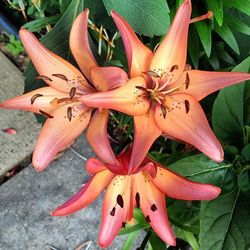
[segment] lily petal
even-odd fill
[[[215,198],[221,193],[221,189],[217,187],[212,185],[193,182],[182,177],[163,167],[159,167],[158,163],[156,177],[151,179],[158,189],[169,197],[176,199],[189,200],[210,200]]]
[[[87,133],[87,139],[89,143],[98,157],[99,158],[104,162],[115,165],[118,165],[118,163],[109,142],[108,138],[107,129],[107,125],[109,114],[108,110],[106,109],[102,109],[102,111],[96,110],[94,114],[91,119]]]
[[[172,231],[168,218],[166,210],[165,196],[155,187],[151,180],[149,174],[145,173],[138,173],[135,177],[136,188],[138,193],[138,195],[140,202],[140,206],[145,217],[150,225],[160,238],[168,244],[174,246],[176,245],[175,238]]]
[[[82,74],[78,69],[62,58],[47,49],[32,33],[27,30],[22,28],[19,32],[20,38],[25,48],[25,49],[39,74],[46,83],[52,87],[64,92],[69,92],[72,87],[75,87],[77,92],[82,93],[87,93],[91,92],[90,87]]]
[[[53,216],[63,216],[71,214],[85,207],[94,201],[98,196],[105,188],[107,186],[114,176],[110,171],[106,170],[105,170],[96,174],[81,188],[79,192],[74,195],[73,197],[63,204],[61,205],[57,208],[50,214]]]
[[[99,172],[107,169],[105,163],[104,163],[98,159],[96,158],[89,158],[87,161],[85,166],[88,173],[91,174],[95,174]]]
[[[167,34],[157,49],[153,58],[150,66],[150,70],[154,71],[161,70],[161,72],[169,72],[174,65],[177,65],[178,69],[176,68],[174,72],[172,77],[171,82],[175,82],[179,78],[185,67],[187,54],[187,46],[188,30],[190,21],[191,13],[191,0],[185,0],[178,10],[171,26]]]
[[[52,102],[53,100],[63,98],[69,98],[69,95],[68,95],[53,88],[49,87],[43,87],[45,88],[40,88],[26,94],[9,99],[0,104],[1,109],[2,108],[9,109],[16,109],[30,111],[36,113],[41,113],[40,110],[42,110],[47,113],[51,113],[58,108],[63,105],[65,104],[63,103],[57,105],[53,105]]]
[[[105,194],[102,211],[102,222],[99,237],[99,245],[104,248],[109,246],[113,240],[116,236],[123,225],[128,219],[129,210],[131,210],[131,180],[130,176],[116,176],[109,185],[107,190]]]
[[[130,78],[137,76],[139,76],[144,72],[148,70],[153,55],[152,51],[143,44],[136,35],[133,30],[127,22],[117,13],[113,10],[112,9],[111,15],[113,18],[118,28],[123,41],[130,70]]]
[[[116,110],[125,113],[129,115],[140,115],[144,114],[148,111],[150,104],[148,100],[144,96],[144,91],[136,87],[146,87],[146,80],[142,77],[135,77],[130,80],[124,85],[116,89],[105,92],[101,92],[85,95],[79,98],[80,101],[89,106],[99,108],[108,108]]]
[[[53,113],[51,114],[52,118],[47,119],[44,125],[38,138],[37,144],[34,151],[33,156],[32,163],[37,171],[41,171],[48,166],[49,163],[53,160],[57,153],[79,136],[89,123],[91,112],[88,107],[80,103],[75,103],[66,105],[58,109]]]
[[[190,83],[188,88],[186,88],[185,84],[182,84],[181,88],[177,91],[181,93],[186,93],[191,95],[195,97],[198,101],[204,98],[208,95],[218,90],[236,83],[248,80],[250,80],[250,74],[246,73],[234,72],[214,72],[195,70],[191,70],[183,73],[177,84],[180,83],[184,83],[186,78],[187,73],[188,74]]]
[[[129,166],[129,172],[135,171],[136,168],[141,164],[153,143],[157,138],[161,135],[162,131],[157,125],[155,121],[153,109],[152,111],[152,107],[147,114],[140,116],[134,116],[134,138],[133,149]]]
[[[122,69],[118,67],[114,67],[110,66],[108,67],[92,67],[90,70],[91,78],[93,83],[97,89],[101,91],[105,91],[113,89],[118,87],[122,85],[128,81],[128,77],[126,72]]]
[[[82,13],[78,15],[78,16],[74,22],[71,29],[69,42],[71,51],[79,66],[84,75],[88,78],[89,81],[91,81],[90,70],[90,68],[97,65],[96,61],[93,55],[89,44],[88,33],[88,20],[89,10],[85,9]]]
[[[195,98],[190,96],[186,94],[175,94],[170,96],[168,101],[166,103],[166,115],[165,119],[160,106],[156,107],[155,115],[155,119],[157,124],[167,136],[173,137],[177,139],[191,144],[201,151],[213,160],[219,162],[223,160],[223,150],[218,140],[215,136],[210,127],[208,123],[205,115],[200,105]]]

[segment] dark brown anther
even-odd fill
[[[160,75],[155,72],[156,71],[150,70],[148,71],[142,72],[148,75],[149,76],[155,77],[156,78],[160,78]]]
[[[122,222],[122,227],[125,228],[126,226],[126,222]]]
[[[71,101],[74,96],[75,96],[76,92],[76,88],[74,87],[73,86],[70,90],[69,94]]]
[[[140,208],[140,194],[137,192],[135,197],[136,203],[137,208]]]
[[[147,89],[141,86],[136,86],[137,89],[147,92]]]
[[[166,106],[162,105],[161,104],[161,108],[164,119],[166,118],[167,110],[166,111]]]
[[[185,86],[186,89],[188,89],[190,82],[190,78],[188,73],[186,73]]]
[[[59,78],[65,81],[68,81],[67,77],[65,75],[61,74],[52,74],[52,76]]]
[[[53,116],[41,110],[38,111],[47,118],[55,118]]]
[[[173,72],[174,70],[178,70],[178,65],[173,65],[170,70],[170,72]]]
[[[122,197],[123,196],[119,194],[117,197],[117,201],[118,205],[122,208],[124,207],[124,202]]]
[[[151,223],[151,220],[149,215],[147,216],[146,217],[146,221],[149,223]]]
[[[44,96],[41,94],[37,94],[33,96],[32,95],[31,101],[31,105],[33,105],[36,99],[39,97]]]
[[[154,212],[157,210],[157,206],[154,204],[151,206],[151,210]]]
[[[115,214],[116,208],[114,206],[110,213],[111,216],[114,216]]]
[[[190,111],[190,104],[188,100],[185,100],[185,104],[186,114]]]
[[[40,80],[40,79],[46,81],[47,80],[48,81],[52,81],[52,79],[46,76],[42,75],[38,75],[35,79]]]
[[[70,122],[72,118],[72,107],[68,107],[67,110],[67,116],[69,120]]]

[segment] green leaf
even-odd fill
[[[249,16],[250,14],[250,0],[224,0],[224,7],[232,8],[232,7],[237,9],[241,11],[247,15]]]
[[[223,1],[221,0],[208,0],[207,3],[210,10],[212,10],[213,13],[220,27],[221,25],[222,27],[223,21]]]
[[[189,55],[192,61],[194,66],[197,70],[198,67],[200,54],[199,44],[199,40],[197,32],[194,27],[195,26],[190,26],[189,30],[188,39],[188,49]]]
[[[243,149],[241,153],[242,156],[245,161],[250,162],[250,144],[246,145]]]
[[[229,193],[223,195],[212,201],[202,201],[201,204],[200,238],[201,250],[247,250],[250,246],[250,199],[245,198],[240,195],[238,188],[235,188]]]
[[[70,4],[65,13],[59,21],[50,32],[45,35],[41,40],[45,47],[52,51],[58,55],[68,60],[70,59],[69,40],[69,34],[71,26],[76,17],[83,9],[83,0],[72,0]],[[32,63],[29,63],[24,73],[25,79],[25,92],[35,89],[44,85],[43,81],[35,81],[35,77],[37,76],[37,72],[34,67]]]
[[[248,169],[246,170],[245,170],[238,175],[238,185],[240,190],[244,195],[245,196],[249,197],[250,199],[250,170]],[[247,153],[250,153],[250,149],[249,152]],[[249,165],[248,167],[250,167]]]
[[[151,237],[150,235],[149,243],[151,247],[151,249],[156,250],[163,250],[167,249],[166,247],[166,243],[160,239],[156,233],[152,232]]]
[[[221,90],[214,103],[212,114],[212,121],[214,130],[216,134],[219,138],[225,142],[230,144],[237,145],[244,142],[245,132],[244,124],[245,126],[244,117],[244,111],[245,105],[248,110],[246,103],[249,103],[250,97],[248,93],[249,89],[248,84],[241,83],[231,86]],[[236,72],[248,72],[250,65],[250,56],[240,64],[232,70]],[[244,95],[246,99],[244,101]],[[241,141],[238,140],[241,138]]]
[[[210,57],[207,58],[208,61],[213,68],[214,70],[218,70],[220,68],[220,64],[215,50],[213,49],[212,49]]]
[[[227,15],[224,20],[225,22],[232,31],[236,31],[247,35],[250,35],[250,27],[245,23],[241,20],[237,19],[233,16],[228,17]]]
[[[137,231],[141,229],[144,229],[149,227],[149,225],[142,224],[138,223],[139,224],[132,225],[132,226],[127,224],[125,228],[122,228],[119,233],[119,235],[122,235],[131,233]]]
[[[120,0],[103,0],[105,6],[108,12],[109,12],[113,9],[123,16],[136,32],[140,35],[145,35],[151,37],[155,35],[165,35],[170,25],[169,13],[169,9],[166,0],[149,0],[145,2],[144,0],[126,0],[128,1]]]
[[[232,32],[225,22],[222,27],[218,26],[215,22],[214,28],[215,32],[233,49],[238,55],[240,54],[239,47],[235,38]]]
[[[138,229],[137,231],[135,231],[131,233],[130,233],[125,242],[122,248],[122,250],[132,250],[133,248],[132,249],[135,240],[137,239],[139,233]]]

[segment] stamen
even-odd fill
[[[157,210],[157,206],[154,204],[151,206],[151,210],[154,212]]]
[[[71,100],[72,100],[76,93],[76,88],[74,87],[73,86],[70,90],[69,95]]]
[[[40,110],[38,111],[46,117],[49,118],[55,118],[53,116],[49,114],[42,110]]]
[[[69,120],[70,122],[72,118],[72,107],[68,107],[67,110],[67,116]]]
[[[206,19],[209,19],[213,17],[213,12],[209,10],[207,13],[198,17],[194,18],[190,20],[190,24],[193,23]]]
[[[124,204],[124,202],[122,197],[123,196],[119,194],[117,197],[117,202],[120,207],[123,208]]]
[[[39,80],[40,79],[46,81],[52,81],[52,79],[46,76],[42,75],[38,75],[35,79]]]
[[[149,76],[155,77],[156,78],[160,78],[160,75],[155,72],[156,71],[150,70],[148,71],[142,72],[148,75]]]
[[[186,73],[185,85],[186,87],[184,88],[188,89],[190,82],[190,78],[188,73]]]
[[[149,215],[147,216],[146,217],[146,221],[149,223],[151,223],[151,220]]]
[[[68,81],[67,77],[65,75],[61,74],[52,74],[52,76],[57,77],[65,81]]]
[[[164,119],[166,118],[167,111],[166,110],[166,106],[165,105],[161,105],[161,109]]]
[[[186,115],[190,110],[190,104],[188,100],[185,100],[184,103],[185,103]]]
[[[178,70],[178,65],[173,65],[170,70],[170,72],[173,72],[174,70]]]
[[[115,214],[116,208],[114,206],[110,213],[111,216],[114,216]]]
[[[137,89],[147,92],[147,89],[141,86],[135,86]]]
[[[37,94],[33,96],[32,95],[31,101],[31,105],[33,105],[36,99],[39,97],[44,96],[41,94]]]
[[[140,208],[140,196],[138,192],[137,192],[135,197],[136,203],[137,208]]]

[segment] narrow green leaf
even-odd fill
[[[198,67],[200,54],[199,44],[199,40],[197,32],[194,26],[190,26],[189,30],[188,41],[188,49],[189,55],[192,61],[194,66],[197,70]]]
[[[250,14],[250,0],[224,0],[224,6],[229,8],[233,8],[232,7],[237,9],[243,12],[244,13],[249,16]]]
[[[140,229],[144,229],[149,227],[148,225],[137,223],[139,224],[131,225],[133,226],[129,225],[126,225],[126,227],[121,229],[119,233],[119,235],[129,234],[130,233],[140,230]]]
[[[220,27],[221,25],[222,27],[223,21],[223,1],[221,0],[208,0],[207,3],[210,10],[212,10],[213,13]]]
[[[216,53],[216,50],[213,48],[211,52],[210,58],[209,56],[207,59],[208,61],[213,68],[214,70],[218,70],[220,68],[220,64]]]
[[[150,235],[149,243],[152,249],[155,250],[163,250],[167,249],[166,247],[166,243],[160,239],[156,233],[152,232],[151,237]]]
[[[139,232],[140,231],[135,231],[131,233],[130,233],[127,238],[122,248],[122,250],[129,250],[133,249],[133,245],[135,240],[137,239]]]
[[[250,27],[245,23],[241,20],[235,18],[235,17],[232,16],[228,17],[228,16],[224,18],[225,23],[226,23],[231,30],[235,31],[248,35],[250,35]]]

